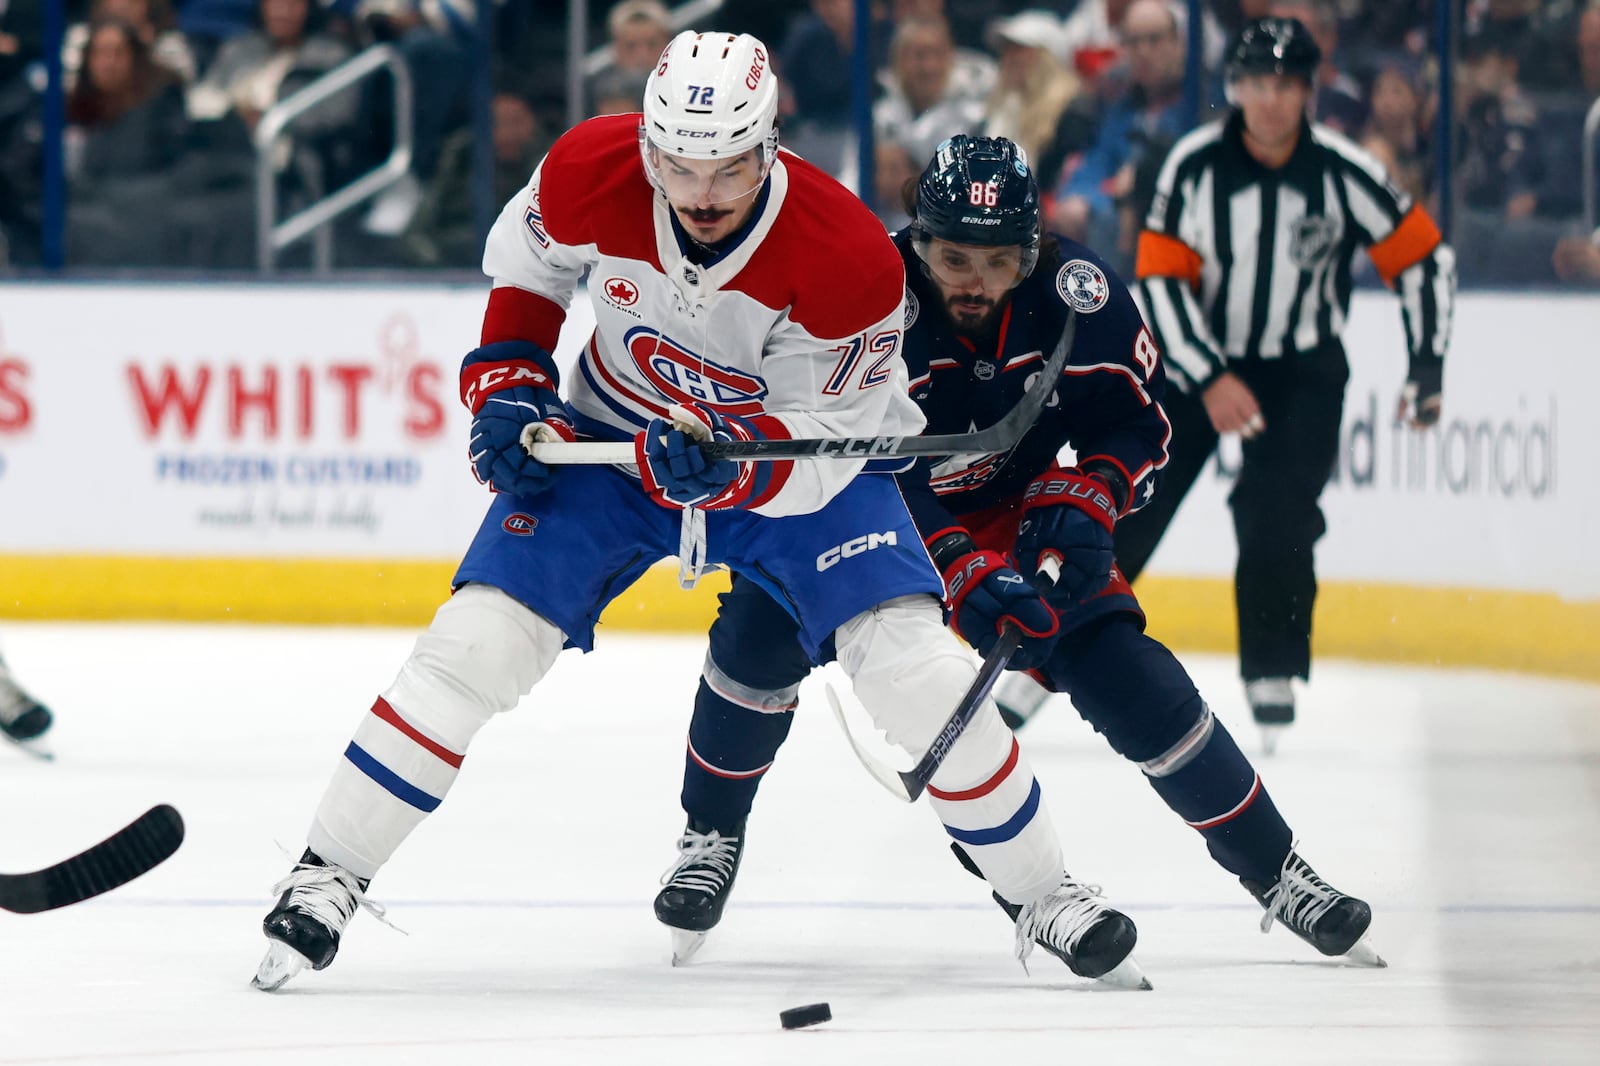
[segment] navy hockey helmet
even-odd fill
[[[1029,275],[1038,261],[1041,234],[1039,188],[1025,151],[1009,139],[994,137],[970,137],[962,133],[942,142],[918,182],[912,230],[913,247],[925,262],[932,239],[973,246],[1020,246],[1022,254],[1017,283]]]
[[[1226,66],[1226,82],[1231,83],[1249,75],[1278,74],[1300,78],[1308,85],[1313,84],[1315,73],[1322,60],[1321,51],[1307,27],[1296,18],[1266,17],[1249,22],[1241,32],[1229,54]]]

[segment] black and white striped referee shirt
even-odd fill
[[[1352,288],[1351,263],[1358,247],[1364,247],[1383,280],[1400,295],[1413,381],[1438,383],[1449,336],[1455,284],[1455,256],[1426,212],[1390,183],[1380,163],[1348,139],[1320,125],[1306,123],[1292,157],[1276,171],[1263,166],[1247,153],[1242,140],[1242,117],[1236,110],[1228,119],[1193,130],[1175,145],[1160,171],[1152,207],[1139,242],[1136,270],[1141,306],[1179,386],[1203,385],[1231,360],[1269,359],[1314,351],[1343,332]]]

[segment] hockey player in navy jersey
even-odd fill
[[[480,342],[462,365],[462,400],[474,415],[470,448],[475,471],[497,494],[454,579],[455,591],[357,729],[318,807],[301,860],[275,889],[281,895],[263,923],[269,945],[255,984],[275,989],[302,967],[327,967],[373,876],[450,788],[478,729],[527,695],[567,645],[590,651],[601,609],[658,559],[677,554],[691,576],[702,562],[721,562],[789,605],[802,621],[787,636],[811,656],[830,646],[878,728],[910,752],[927,750],[976,670],[940,615],[942,588],[893,479],[859,474],[863,460],[763,462],[709,458],[702,441],[917,434],[924,419],[910,397],[903,358],[904,279],[900,256],[866,207],[821,171],[777,150],[777,88],[766,49],[753,37],[685,32],[671,42],[647,82],[643,114],[597,117],[566,133],[502,212],[488,239],[483,268],[494,278]],[[1064,873],[1061,848],[1031,770],[989,700],[934,776],[929,805],[1015,912],[1020,954],[1038,942],[1090,977],[1133,966],[1134,924]],[[563,391],[551,352],[578,280],[587,271],[597,326]],[[624,445],[637,465],[554,466],[533,460],[523,441],[529,433],[557,443],[581,435]],[[824,574],[815,562],[831,548],[873,534],[880,549],[843,558]]]
[[[1362,939],[1371,920],[1368,905],[1331,887],[1295,852],[1292,834],[1251,765],[1169,650],[1144,633],[1144,613],[1112,560],[1115,523],[1150,498],[1170,433],[1160,403],[1165,378],[1156,348],[1126,287],[1094,253],[1076,242],[1040,235],[1037,184],[1020,150],[1008,140],[959,136],[943,143],[917,185],[911,225],[895,237],[908,277],[906,351],[912,395],[928,417],[927,434],[953,433],[990,424],[1016,404],[1047,353],[1065,341],[1072,349],[1054,396],[1019,445],[1005,454],[964,454],[923,462],[898,477],[920,533],[947,586],[951,624],[983,654],[991,649],[1008,621],[1024,634],[1011,664],[1072,699],[1082,717],[1140,771],[1170,809],[1201,834],[1214,860],[1243,883],[1265,909],[1263,930],[1276,919],[1325,954],[1382,964]],[[790,728],[800,683],[818,658],[795,639],[796,625],[760,586],[737,574],[713,625],[689,736],[682,799],[689,823],[655,906],[657,917],[675,931],[702,934],[717,924],[737,873],[753,796]],[[1042,595],[1027,582],[1045,555],[1060,561],[1061,579]],[[1075,451],[1076,465],[1062,467],[1056,455],[1066,445]]]

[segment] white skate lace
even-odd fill
[[[1035,902],[1025,905],[1017,915],[1015,950],[1017,957],[1024,967],[1038,940],[1042,939],[1063,953],[1072,955],[1082,934],[1106,911],[1099,897],[1102,891],[1100,886],[1080,884],[1067,875],[1059,887]]]
[[[272,891],[275,895],[290,891],[289,905],[309,915],[332,932],[340,933],[359,909],[366,910],[382,923],[400,932],[404,932],[387,919],[385,907],[369,900],[354,873],[334,865],[297,864],[286,877],[273,886]]]
[[[716,829],[704,835],[689,829],[679,840],[680,856],[662,876],[661,884],[698,891],[714,896],[731,878],[740,838],[724,836]]]
[[[1309,934],[1318,920],[1333,906],[1340,894],[1325,882],[1292,851],[1285,861],[1278,881],[1264,896],[1265,912],[1260,924],[1261,932],[1267,932],[1275,920],[1304,934]]]

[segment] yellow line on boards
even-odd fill
[[[240,621],[258,623],[423,626],[447,596],[454,563],[431,560],[271,559],[37,555],[0,555],[0,618],[71,621],[94,620]],[[1318,656],[1526,671],[1600,681],[1600,601],[1564,601],[1551,594],[1324,581],[1316,609],[1314,643]],[[1151,576],[1140,581],[1138,591],[1150,619],[1150,633],[1176,649],[1230,653],[1236,649],[1235,615],[1229,580]],[[678,589],[675,561],[656,566],[606,610],[601,625],[618,630],[704,633],[715,613],[715,594],[728,588],[726,574],[709,574],[691,593]]]

